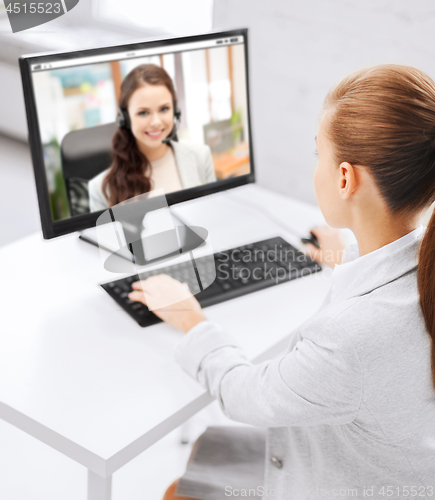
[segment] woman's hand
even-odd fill
[[[189,290],[188,285],[180,282],[164,274],[150,276],[145,280],[136,282],[131,285],[134,291],[129,294],[130,300],[141,302],[149,307],[159,318],[186,333],[197,324],[206,319],[199,303]]]
[[[339,229],[335,229],[328,226],[320,226],[312,229],[311,231],[317,238],[320,245],[320,250],[310,243],[306,244],[305,250],[308,256],[320,263],[333,267],[337,264],[341,264],[343,251],[346,245],[345,239]]]

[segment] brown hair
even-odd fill
[[[330,91],[325,100],[324,107],[328,114],[327,134],[334,146],[335,159],[339,165],[343,161],[368,168],[392,214],[417,213],[435,200],[435,82],[421,71],[411,67],[395,65],[380,65],[355,72],[344,79]],[[426,326],[431,338],[431,363],[433,384],[435,389],[435,211],[432,216],[420,247],[418,270],[418,285],[421,306]]]
[[[149,192],[151,188],[151,166],[144,154],[138,149],[134,135],[129,128],[118,128],[112,140],[112,163],[109,170],[102,183],[102,191],[110,206],[114,205],[140,194]],[[166,71],[157,65],[149,64],[143,64],[133,69],[125,78],[122,83],[119,101],[119,107],[126,113],[130,98],[137,89],[147,84],[154,85],[163,85],[167,87],[171,94],[173,102],[173,110],[177,109],[176,94],[172,80]],[[107,194],[107,187],[110,193]]]

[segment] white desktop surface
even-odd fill
[[[38,233],[0,249],[2,283],[0,326],[0,417],[70,457],[100,476],[107,477],[208,404],[212,399],[200,385],[180,368],[173,359],[174,350],[183,334],[164,323],[145,328],[139,327],[98,284],[118,277],[102,268],[98,249],[78,239],[77,233],[47,241]],[[301,235],[306,235],[312,226],[324,223],[317,208],[258,187],[250,185],[183,204],[172,209],[187,223],[207,227],[214,252],[279,235],[301,248],[298,238],[269,219],[251,204],[258,204]],[[206,308],[207,318],[220,324],[233,334],[253,359],[266,359],[285,347],[289,333],[318,310],[330,286],[329,273],[321,272]]]

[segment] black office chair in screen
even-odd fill
[[[116,122],[69,132],[62,140],[61,147],[62,172],[65,183],[71,216],[89,213],[90,209],[89,202],[88,181],[109,167],[112,161],[111,155],[112,143],[112,139],[117,127]]]

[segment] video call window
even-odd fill
[[[150,49],[128,53],[73,59],[32,66],[32,76],[53,220],[59,220],[107,208],[139,194],[162,188],[165,194],[251,173],[250,168],[244,44],[241,36],[232,44],[218,46],[216,41],[192,42],[182,49],[174,46],[153,54]]]

